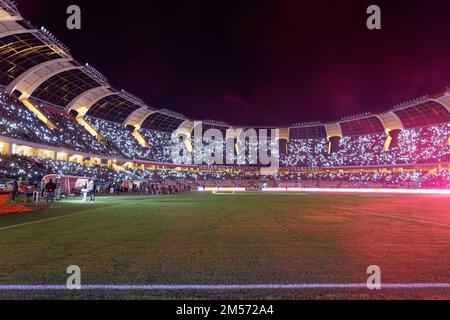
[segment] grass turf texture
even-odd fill
[[[46,209],[31,213],[0,216],[0,285],[13,284],[66,284],[66,267],[76,264],[82,268],[82,284],[226,284],[365,283],[367,279],[366,269],[370,265],[380,265],[383,283],[450,282],[450,204],[448,197],[407,195],[386,196],[309,194],[209,194],[190,193],[164,197],[118,196],[98,197],[95,204],[71,200],[56,203]],[[11,291],[0,291],[0,299],[20,298],[137,299],[209,298],[215,299],[357,299],[450,298],[450,289],[383,289],[377,292],[366,289],[306,289],[302,290],[123,291],[37,291],[33,292]]]

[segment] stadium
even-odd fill
[[[72,56],[69,48],[44,28],[38,28],[24,18],[13,1],[0,0],[0,299],[403,299],[450,299],[450,201],[450,88],[389,107],[385,111],[352,115],[333,121],[297,123],[284,126],[237,126],[218,120],[195,119],[165,108],[157,108],[131,93],[113,86],[101,72]],[[67,267],[76,265],[81,269],[81,290],[67,290]],[[368,266],[380,266],[382,274],[381,290],[367,289]],[[251,150],[260,151],[264,146],[270,157],[278,159],[276,168],[251,157]],[[208,131],[216,133],[215,138],[203,138]],[[205,154],[213,155],[214,161],[204,159]],[[173,151],[178,143],[184,152]],[[55,185],[51,191],[48,187],[50,179]],[[269,133],[265,141],[259,136]],[[216,139],[219,132],[224,139]]]

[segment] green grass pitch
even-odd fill
[[[83,203],[77,199],[66,200],[36,212],[0,216],[0,285],[40,285],[45,284],[66,285],[68,265],[77,265],[81,268],[82,284],[233,284],[366,283],[368,276],[366,270],[369,265],[379,265],[382,272],[382,283],[450,283],[450,203],[447,197],[407,195],[274,194],[269,193],[221,194],[189,193],[170,196],[153,197],[141,196],[99,196],[96,203]],[[65,299],[178,299],[357,299],[450,298],[450,289],[419,289],[415,288],[370,290],[345,288],[341,289],[180,290],[128,291],[105,290],[91,291],[12,291],[0,290],[0,299],[32,299],[36,298]]]

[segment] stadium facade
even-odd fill
[[[202,130],[216,129],[224,133],[227,140],[232,139],[236,142],[239,133],[250,128],[233,126],[219,121],[192,119],[176,112],[151,106],[132,94],[113,87],[103,75],[93,67],[76,60],[65,45],[44,28],[36,28],[23,18],[12,1],[2,0],[0,4],[0,116],[0,153],[7,156],[16,155],[82,164],[104,166],[115,170],[130,169],[139,170],[169,168],[180,170],[242,170],[243,167],[212,168],[207,162],[204,166],[177,166],[171,159],[171,137],[173,132],[185,137],[188,147],[192,143],[195,127],[202,124]],[[270,174],[293,174],[314,175],[370,172],[421,172],[420,180],[444,172],[447,178],[450,165],[450,89],[436,95],[423,97],[397,105],[384,113],[376,114],[370,113],[348,117],[331,123],[302,123],[280,128],[268,127],[254,129],[277,129],[280,154],[280,172]],[[260,169],[247,166],[246,170],[251,171]],[[232,136],[226,132],[236,132]]]

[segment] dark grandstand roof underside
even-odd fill
[[[321,126],[310,126],[291,128],[289,130],[289,138],[294,140],[297,139],[319,139],[326,138],[327,136],[326,130],[324,125],[319,125]]]
[[[226,136],[226,132],[228,128],[229,127],[225,127],[214,125],[213,125],[202,123],[202,134],[204,134],[207,130],[211,129],[215,129],[220,131],[222,134],[223,138],[227,137]],[[198,127],[196,126],[192,132],[192,135],[194,135],[195,131],[195,129]]]
[[[262,137],[266,137],[268,139],[272,138],[272,130],[276,130],[276,128],[272,127],[258,127],[254,128],[251,128],[251,129],[255,129],[258,137],[260,139]],[[265,133],[265,136],[260,136],[265,132],[263,130],[266,130]],[[246,130],[250,129],[249,128],[244,129]]]
[[[157,112],[150,115],[142,124],[142,128],[146,129],[167,132],[172,132],[178,128],[184,121],[183,119],[175,118],[159,112]]]
[[[111,121],[118,123],[123,123],[131,113],[141,108],[142,106],[131,102],[128,100],[117,94],[118,95],[112,95],[104,98],[99,101],[91,107],[87,114],[91,116]]]
[[[374,116],[370,117],[359,119],[348,121],[340,122],[341,127],[343,136],[356,136],[368,134],[383,133],[384,131],[384,127],[380,119]]]
[[[438,103],[433,101],[429,101],[422,104],[412,107],[405,109],[399,110],[395,110],[394,113],[399,117],[403,124],[405,128],[413,128],[443,123],[450,121],[450,113],[445,107]]]
[[[24,33],[0,38],[0,84],[6,86],[12,82],[13,80],[26,71],[46,61],[61,58],[61,55],[40,40],[32,33]]]
[[[76,69],[63,72],[52,77],[46,81],[33,93],[33,97],[53,104],[63,108],[68,105],[71,101],[84,92],[100,86],[100,84],[80,70]]]

